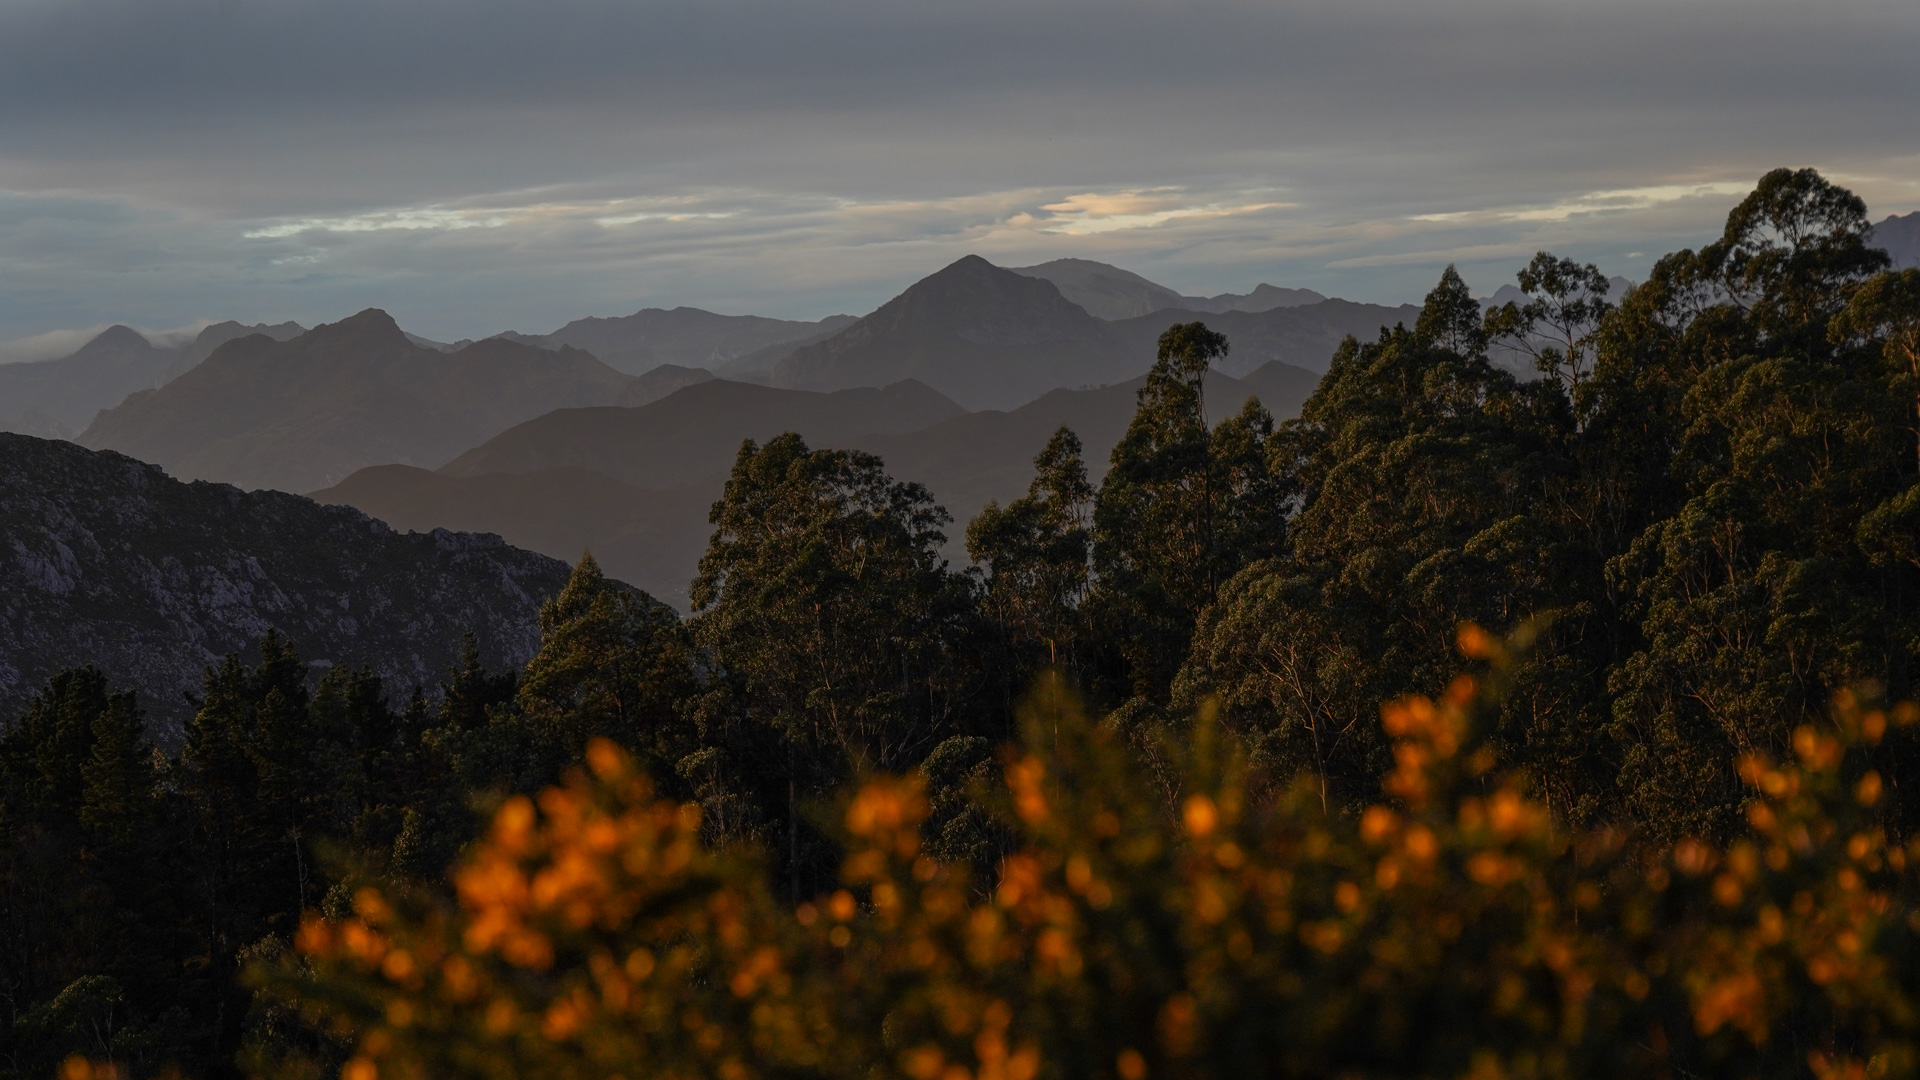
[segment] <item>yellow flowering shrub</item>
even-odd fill
[[[1272,796],[1204,714],[1167,751],[1182,771],[1173,804],[1120,739],[1086,719],[1058,682],[1043,682],[1025,708],[1023,749],[1008,750],[995,802],[1017,844],[987,882],[921,851],[924,792],[915,777],[872,777],[843,802],[843,888],[794,907],[775,899],[759,857],[702,846],[698,808],[661,799],[611,743],[594,743],[586,770],[534,801],[510,800],[456,878],[455,907],[362,891],[348,920],[307,919],[297,942],[306,964],[261,977],[356,1045],[344,1080],[465,1077],[838,1077],[973,1080],[1275,1076],[1900,1076],[1916,1071],[1915,847],[1890,838],[1874,815],[1883,781],[1862,762],[1890,725],[1915,720],[1913,706],[1884,711],[1843,696],[1827,729],[1798,732],[1793,761],[1746,760],[1751,833],[1725,849],[1698,840],[1653,847],[1617,830],[1574,832],[1557,822],[1475,734],[1487,690],[1464,676],[1439,700],[1403,699],[1382,710],[1396,760],[1382,804],[1330,815],[1304,784]],[[1469,650],[1499,660],[1485,635],[1467,635]]]

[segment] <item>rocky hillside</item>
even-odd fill
[[[311,663],[373,665],[395,694],[435,684],[458,656],[463,631],[474,630],[489,664],[521,665],[537,646],[537,605],[565,585],[567,564],[507,545],[496,536],[457,533],[401,534],[355,510],[275,492],[246,493],[227,485],[176,482],[154,466],[114,453],[15,434],[0,434],[0,722],[19,713],[25,698],[61,667],[91,661],[147,692],[142,701],[164,736],[186,716],[203,667],[247,646],[271,627],[287,633]]]

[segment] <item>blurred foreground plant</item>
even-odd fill
[[[344,1077],[908,1077],[914,1080],[1035,1080],[1040,1077],[1387,1076],[1901,1076],[1917,1071],[1915,859],[1876,819],[1883,781],[1865,761],[1890,724],[1913,722],[1914,706],[1885,710],[1843,694],[1828,726],[1798,731],[1793,761],[1745,760],[1751,834],[1729,846],[1644,844],[1620,830],[1570,831],[1531,796],[1529,779],[1497,761],[1476,720],[1498,691],[1463,675],[1440,700],[1403,699],[1382,710],[1396,759],[1383,802],[1350,815],[1325,813],[1316,788],[1250,775],[1238,748],[1204,711],[1163,750],[1178,783],[1173,802],[1122,737],[1087,719],[1058,679],[1043,679],[1024,708],[1022,745],[1005,756],[1003,787],[984,793],[1017,843],[987,882],[921,851],[924,792],[916,777],[872,777],[842,803],[844,888],[793,909],[773,897],[762,858],[702,846],[698,807],[661,800],[612,743],[594,742],[585,771],[534,801],[510,800],[456,878],[457,907],[363,889],[348,920],[307,919],[297,941],[302,959],[255,970],[254,978],[357,1047]],[[1500,680],[1502,647],[1470,627],[1461,645]]]

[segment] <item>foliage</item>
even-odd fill
[[[584,1075],[938,1077],[1341,1075],[1614,1076],[1643,1069],[1710,1075],[1880,1075],[1914,1068],[1915,856],[1881,831],[1873,812],[1884,782],[1863,760],[1888,727],[1917,717],[1842,698],[1829,725],[1800,729],[1790,759],[1746,758],[1751,833],[1731,845],[1643,845],[1622,829],[1564,830],[1476,732],[1493,696],[1461,677],[1442,700],[1403,699],[1383,711],[1396,760],[1382,799],[1355,816],[1322,814],[1317,796],[1297,786],[1266,799],[1233,742],[1203,718],[1183,751],[1178,806],[1164,804],[1120,740],[1084,716],[1057,681],[1043,684],[1026,710],[1024,748],[1006,761],[1003,792],[1019,842],[987,895],[921,850],[926,801],[916,780],[875,776],[843,803],[844,889],[795,911],[772,901],[755,858],[699,844],[699,807],[659,798],[611,743],[597,743],[568,785],[501,807],[486,841],[457,875],[457,906],[362,891],[351,919],[309,918],[299,937],[313,974],[282,966],[259,976],[357,1041],[346,1077]]]
[[[792,888],[831,873],[832,848],[802,817],[801,804],[824,796],[861,769],[910,767],[950,735],[967,733],[980,680],[967,661],[974,627],[972,584],[938,558],[947,517],[919,484],[893,482],[873,454],[812,449],[790,432],[761,447],[745,442],[711,519],[716,530],[693,587],[690,632],[720,676],[698,706],[702,755],[683,764],[730,838],[753,839],[783,847]]]
[[[1196,618],[1213,602],[1222,584],[1242,565],[1274,549],[1283,534],[1286,505],[1268,475],[1265,449],[1272,429],[1272,418],[1255,399],[1237,416],[1210,432],[1204,416],[1204,377],[1212,362],[1227,354],[1227,339],[1197,322],[1172,326],[1161,337],[1156,361],[1138,395],[1139,406],[1125,435],[1112,452],[1111,466],[1095,501],[1092,559],[1097,581],[1091,605],[1112,657],[1101,683],[1116,696],[1162,701],[1187,649]]]
[[[1063,425],[1034,460],[1036,474],[1027,494],[1003,507],[991,500],[967,527],[967,553],[986,573],[983,613],[1001,630],[1011,650],[1009,675],[1036,670],[1041,665],[1080,669],[1078,651],[1083,634],[1081,607],[1089,585],[1090,532],[1088,519],[1093,490],[1088,481],[1079,438]]]

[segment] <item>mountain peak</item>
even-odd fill
[[[137,331],[123,324],[115,324],[94,337],[78,351],[92,353],[107,351],[146,351],[154,348],[151,342]]]
[[[967,408],[1015,405],[1056,386],[1109,382],[1132,366],[1113,353],[1107,325],[1065,297],[1053,282],[1003,269],[971,254],[918,281],[871,314],[834,336],[793,351],[775,365],[771,378],[776,386],[818,390],[885,385],[914,377]]]
[[[390,314],[380,308],[368,308],[335,323],[317,325],[303,337],[329,342],[350,341],[362,344],[392,345],[415,348]]]

